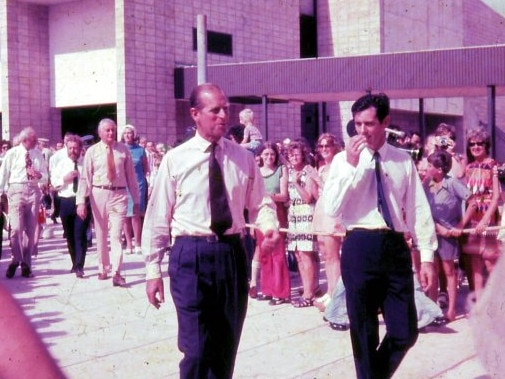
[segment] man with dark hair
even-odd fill
[[[72,263],[71,273],[75,273],[77,278],[83,278],[84,274],[84,267],[87,248],[87,237],[86,233],[91,219],[91,211],[89,198],[85,198],[85,204],[87,208],[86,216],[83,220],[77,215],[76,206],[76,195],[78,188],[79,179],[82,174],[82,167],[83,159],[81,155],[83,144],[81,138],[76,135],[69,135],[65,137],[66,145],[63,150],[66,152],[66,157],[60,159],[51,174],[51,182],[53,186],[58,192],[60,200],[60,215],[65,237],[67,240],[67,244]]]
[[[190,113],[197,127],[195,137],[167,152],[161,163],[160,168],[147,209],[144,225],[142,250],[146,258],[146,291],[150,303],[159,308],[164,299],[164,289],[160,266],[165,250],[171,245],[169,260],[170,289],[177,312],[178,322],[178,345],[184,356],[180,364],[180,378],[231,378],[247,307],[248,294],[247,271],[247,258],[243,241],[245,224],[244,209],[248,209],[251,222],[255,223],[265,236],[263,248],[270,252],[279,239],[278,225],[274,203],[265,191],[264,182],[252,154],[242,147],[224,138],[229,118],[228,101],[222,89],[213,84],[202,84],[194,89],[190,98]]]
[[[409,232],[421,254],[420,282],[426,291],[434,282],[433,255],[437,245],[434,225],[427,200],[413,161],[407,153],[386,143],[386,129],[390,123],[388,96],[382,94],[374,95],[370,94],[359,98],[351,107],[357,135],[350,138],[344,151],[334,157],[324,190],[325,211],[332,216],[341,215],[347,233],[342,246],[341,269],[346,295],[355,365],[358,378],[390,378],[411,346],[418,337],[411,255],[403,234]],[[378,317],[380,309],[386,325],[386,334],[379,344]]]
[[[243,140],[244,136],[244,125],[240,124],[236,124],[236,125],[231,126],[226,133],[226,138],[227,138],[233,141],[238,144],[241,144]]]

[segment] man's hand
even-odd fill
[[[269,230],[264,233],[264,239],[262,243],[261,248],[263,252],[268,253],[272,252],[276,245],[279,243],[280,239],[280,235],[278,231],[270,230]]]
[[[156,278],[154,279],[150,279],[146,281],[146,293],[149,301],[156,309],[160,309],[161,303],[164,303],[164,284],[162,278]],[[158,299],[157,294],[160,294]]]
[[[356,168],[359,162],[359,157],[362,151],[366,146],[366,138],[362,135],[357,135],[352,137],[351,137],[346,145],[346,154],[347,162]]]
[[[77,205],[77,214],[83,221],[86,218],[87,214],[87,210],[85,204],[81,204]]]
[[[435,282],[436,277],[433,262],[422,262],[421,264],[419,276],[421,286],[424,292],[429,291],[427,290],[431,289]]]

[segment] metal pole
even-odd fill
[[[489,129],[491,139],[490,154],[493,157],[495,157],[496,151],[496,89],[494,85],[487,86],[487,90],[488,126],[488,131]]]
[[[197,84],[207,83],[207,36],[206,15],[199,14],[197,17]]]
[[[424,100],[423,98],[419,98],[419,130],[421,138],[424,144],[426,140],[426,117],[424,107]]]
[[[264,140],[268,140],[269,139],[268,120],[268,99],[267,95],[262,95],[262,123],[264,131]]]

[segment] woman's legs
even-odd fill
[[[340,255],[341,239],[337,237],[329,236],[325,236],[323,242],[324,248],[325,268],[327,279],[327,294],[331,297],[336,287],[338,280],[340,276]]]
[[[135,250],[137,254],[141,254],[141,245],[142,239],[141,235],[142,231],[142,217],[139,215],[135,215],[131,217],[131,224],[133,232],[133,236],[135,239]],[[131,241],[130,239],[130,243],[131,245]]]
[[[314,285],[315,268],[316,266],[315,253],[310,251],[300,251],[296,250],[295,253],[298,263],[299,270],[303,288],[303,292],[302,297],[306,299],[313,299],[315,290]]]

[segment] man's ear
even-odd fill
[[[387,115],[382,122],[382,125],[387,128],[388,127],[390,126],[390,115]]]
[[[196,121],[199,115],[199,110],[197,108],[193,107],[191,108],[190,109],[190,114],[192,118],[192,119]]]

